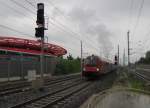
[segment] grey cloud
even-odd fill
[[[78,27],[80,28],[80,32],[82,32],[86,35],[88,34],[91,40],[88,41],[91,41],[94,37],[98,38],[96,39],[98,42],[99,46],[97,46],[93,45],[97,48],[99,48],[100,45],[100,49],[104,54],[106,58],[107,55],[107,58],[112,50],[112,45],[110,37],[111,36],[113,35],[106,27],[104,23],[103,24],[98,16],[97,16],[95,11],[88,9],[74,8],[72,11],[71,10],[69,15],[73,18],[71,19],[76,22],[77,24],[78,22]],[[84,36],[84,40],[85,39],[87,40],[86,36]]]

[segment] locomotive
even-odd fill
[[[83,65],[82,76],[87,77],[95,77],[100,76],[104,74],[106,74],[112,71],[116,68],[116,65],[114,63],[107,59],[101,58],[99,56],[93,55],[91,56],[89,56],[83,60],[83,64],[81,65]]]

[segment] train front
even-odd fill
[[[82,76],[89,77],[95,77],[99,75],[100,68],[99,70],[98,66],[99,68],[98,63],[98,57],[93,55],[91,56],[89,56],[85,59],[84,60],[83,65]]]

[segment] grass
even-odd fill
[[[116,84],[117,85],[124,87],[132,88],[135,89],[144,90],[148,90],[148,87],[145,86],[145,82],[139,79],[134,75],[129,72],[128,72],[126,68],[123,68],[119,70],[118,74],[118,78]]]
[[[145,90],[146,89],[145,82],[142,80],[138,78],[133,74],[131,73],[127,73],[128,86],[131,88],[142,90]]]

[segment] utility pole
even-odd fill
[[[41,51],[40,60],[41,64],[40,62],[41,72],[41,77],[42,81],[43,79],[44,74],[43,76],[44,73],[44,62],[43,64],[44,60],[44,53],[43,55],[44,51],[44,38],[41,38]]]
[[[129,37],[130,31],[127,32],[127,37],[128,49],[128,66],[130,66],[130,46]]]
[[[83,65],[82,67],[83,63],[83,50],[82,45],[82,41],[80,41],[81,43],[81,73],[83,69]]]
[[[23,67],[24,69],[23,62],[23,53],[20,53],[21,59],[21,79],[25,80],[24,79],[24,72]]]
[[[119,64],[119,44],[118,46],[118,66]]]
[[[123,66],[125,66],[125,49],[124,47],[123,58]]]

